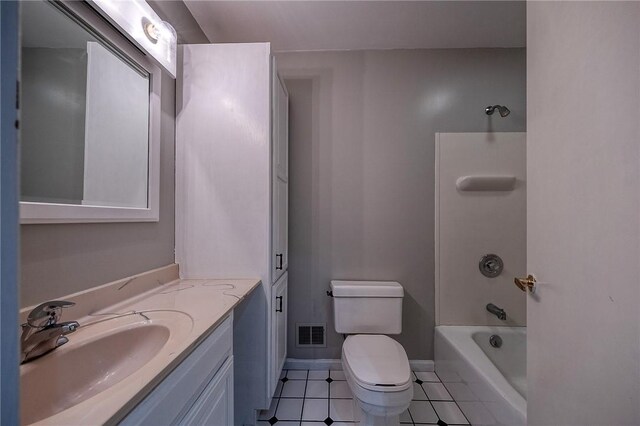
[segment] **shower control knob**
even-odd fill
[[[498,255],[494,254],[485,254],[480,260],[479,265],[479,269],[481,273],[485,276],[489,278],[494,278],[498,276],[502,273],[504,265],[502,259]]]

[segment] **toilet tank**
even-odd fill
[[[331,285],[334,308],[334,320],[336,332],[348,334],[399,334],[402,330],[402,310],[403,288],[398,282],[382,281],[344,281],[332,280]]]

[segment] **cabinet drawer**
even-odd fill
[[[233,356],[230,356],[213,378],[186,414],[184,418],[179,422],[179,426],[229,426],[234,424],[233,419]]]
[[[138,405],[122,420],[121,425],[143,425],[158,426],[174,424],[185,415],[204,388],[224,363],[232,354],[232,315],[225,320],[180,364]]]

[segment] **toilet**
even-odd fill
[[[349,386],[359,407],[361,424],[367,426],[399,426],[399,415],[409,407],[413,394],[413,387],[409,362],[404,348],[387,334],[399,334],[402,329],[402,312],[403,288],[398,282],[364,281],[341,281],[334,280],[330,283],[333,297],[335,330],[339,333],[348,335],[343,343],[341,363]]]

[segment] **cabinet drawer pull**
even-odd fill
[[[282,310],[283,296],[280,296],[276,297],[276,299],[279,303],[279,304],[276,308],[276,312],[282,312]]]
[[[282,270],[283,266],[283,254],[276,254],[276,257],[278,261],[278,263],[276,267],[276,270]]]

